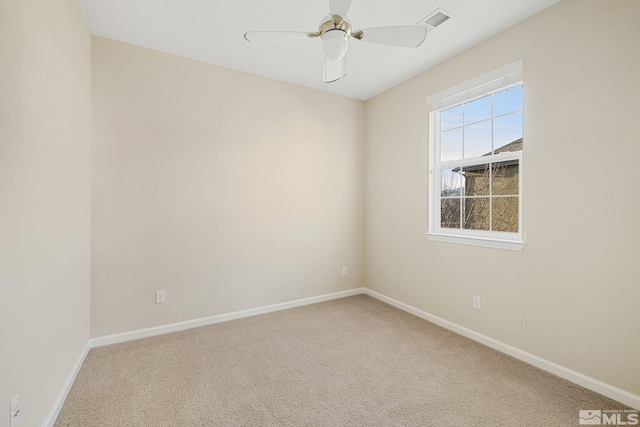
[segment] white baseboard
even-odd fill
[[[90,349],[90,344],[88,341],[81,354],[73,368],[59,396],[43,424],[43,427],[53,427],[58,416],[63,406],[69,392],[87,356]]]
[[[588,389],[622,403],[635,409],[640,409],[640,396],[633,394],[550,361],[474,331],[421,310],[364,287],[364,293],[388,304],[426,320],[506,354]]]
[[[313,304],[340,298],[361,294],[365,292],[365,288],[357,288],[349,290],[302,299],[239,311],[165,325],[110,335],[91,339],[90,346],[92,348],[160,335],[219,323],[287,309],[297,307]]]

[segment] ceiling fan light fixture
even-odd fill
[[[327,58],[332,61],[339,61],[343,59],[347,52],[348,48],[348,39],[349,35],[345,32],[341,30],[332,30],[327,32],[322,36],[324,52]]]

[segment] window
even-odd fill
[[[430,240],[436,240],[516,250],[521,250],[523,245],[522,216],[523,89],[522,78],[522,60],[426,99],[430,107],[430,227],[427,235]]]

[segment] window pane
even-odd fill
[[[441,199],[441,227],[446,228],[460,228],[460,201],[459,197],[454,199]]]
[[[491,95],[489,95],[471,102],[464,104],[464,123],[465,125],[488,119],[492,117],[492,99]]]
[[[494,153],[497,153],[511,151],[522,151],[522,113],[520,112],[498,118],[494,120]]]
[[[492,230],[496,231],[511,232],[518,232],[518,197],[499,197],[492,199]]]
[[[522,84],[494,94],[494,110],[495,108],[494,116],[498,116],[512,112],[522,110]]]
[[[464,159],[468,158],[481,157],[488,154],[490,155],[492,142],[491,137],[492,136],[491,121],[489,120],[479,123],[464,127]]]
[[[489,187],[490,183],[489,178],[489,164],[484,164],[482,165],[477,165],[465,167],[463,169],[465,180],[464,196],[480,196],[489,195]]]
[[[463,151],[463,131],[460,127],[460,129],[451,130],[446,132],[442,132],[441,137],[441,162],[443,162],[462,159]]]
[[[482,230],[489,230],[489,198],[464,198],[464,222],[463,226],[465,229]]]
[[[464,179],[463,175],[460,173],[460,169],[459,168],[455,169],[449,169],[441,171],[441,197],[460,197],[463,191]]]
[[[445,131],[457,127],[461,127],[463,124],[463,106],[462,105],[450,108],[446,110],[441,111],[440,115],[441,125],[441,131]]]
[[[513,161],[494,163],[492,167],[492,195],[519,195],[519,164],[517,160]]]

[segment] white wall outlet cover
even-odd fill
[[[345,275],[347,275],[347,266],[343,266],[342,269],[342,273],[343,277]]]
[[[480,296],[474,295],[473,296],[472,302],[473,308],[480,309],[481,309],[481,300]]]
[[[10,427],[15,427],[17,424],[19,420],[20,416],[20,396],[18,393],[11,402],[10,409]]]
[[[163,290],[158,290],[157,292],[156,290],[155,300],[156,304],[163,303],[165,302],[165,291]]]

